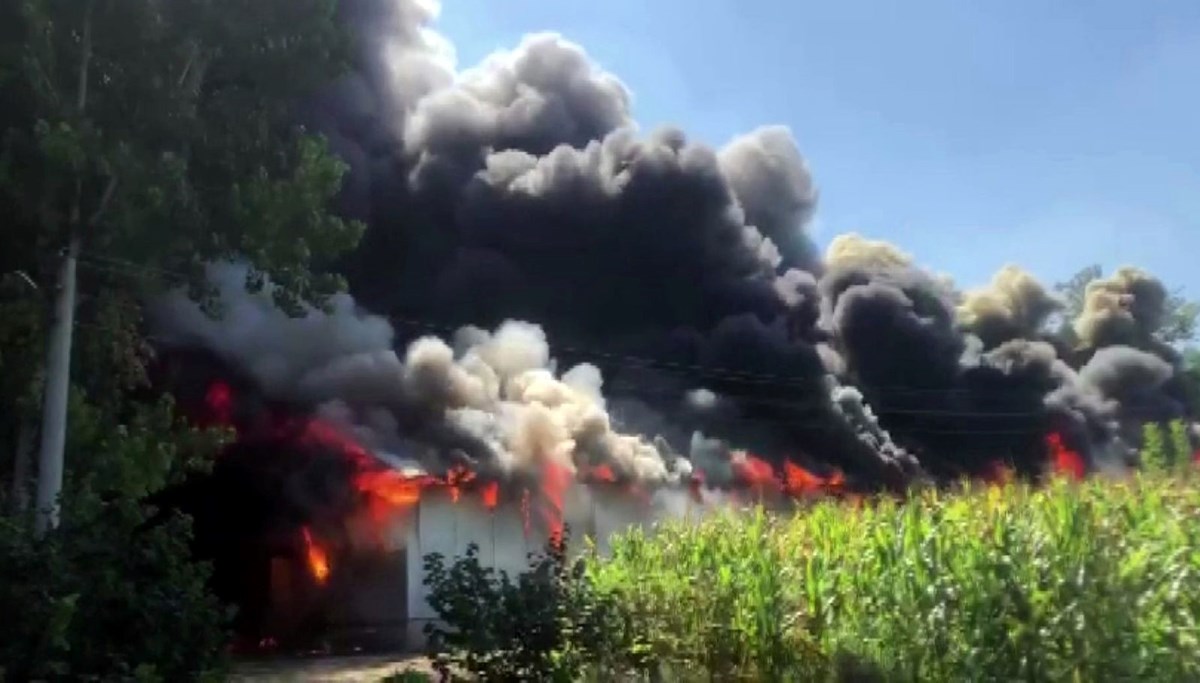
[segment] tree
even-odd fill
[[[301,300],[317,303],[344,284],[327,270],[333,258],[356,245],[363,226],[339,219],[327,210],[346,170],[321,141],[294,124],[291,112],[297,100],[337,75],[345,64],[347,41],[334,19],[335,0],[24,0],[4,4],[0,36],[0,119],[5,133],[0,148],[0,208],[6,217],[6,244],[13,248],[0,258],[3,271],[27,273],[37,295],[53,299],[53,312],[38,341],[45,345],[38,500],[42,528],[55,524],[62,473],[74,337],[77,288],[97,304],[82,313],[111,309],[101,288],[116,288],[127,301],[169,285],[187,284],[197,298],[207,296],[202,265],[214,259],[243,258],[252,266],[247,286],[260,286],[266,276],[279,285],[277,299],[292,311]]]
[[[1200,348],[1192,346],[1184,349],[1182,354],[1183,360],[1183,371],[1179,374],[1188,404],[1194,413],[1200,406]]]
[[[1164,306],[1163,323],[1152,333],[1158,341],[1168,344],[1185,343],[1195,338],[1200,311],[1200,303],[1189,301],[1177,291],[1168,296]],[[1066,281],[1055,285],[1055,290],[1064,300],[1062,333],[1067,336],[1072,336],[1071,323],[1080,316],[1084,309],[1087,287],[1090,283],[1103,277],[1104,273],[1100,265],[1091,265],[1082,269]]]
[[[1083,310],[1085,302],[1087,285],[1094,280],[1100,279],[1104,274],[1101,265],[1093,264],[1082,269],[1066,281],[1056,284],[1054,289],[1062,297],[1064,304],[1061,315],[1068,324],[1080,316]]]

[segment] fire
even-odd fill
[[[790,460],[784,461],[782,477],[770,463],[748,452],[741,452],[734,465],[737,479],[754,490],[760,497],[767,491],[777,492],[795,498],[823,494],[841,494],[846,484],[844,474],[837,469],[827,477],[816,474]]]
[[[1084,478],[1086,471],[1086,466],[1081,456],[1076,452],[1067,447],[1058,433],[1051,433],[1046,440],[1050,452],[1052,469],[1055,474],[1077,480]]]
[[[845,485],[844,476],[840,471],[836,471],[827,478],[817,475],[790,461],[785,461],[784,466],[785,471],[784,490],[791,496],[801,496],[818,494],[824,492],[834,492],[839,490]]]
[[[306,559],[310,572],[318,584],[324,585],[330,574],[330,567],[328,555],[325,549],[315,542],[309,528],[303,526],[302,533],[306,548]]]
[[[734,461],[735,472],[739,480],[754,489],[760,497],[768,487],[775,489],[779,488],[780,483],[777,479],[773,467],[767,462],[748,452],[740,452],[741,458]]]
[[[609,465],[604,464],[591,469],[591,478],[597,482],[610,483],[615,483],[617,479],[615,474]]]
[[[568,467],[560,463],[547,459],[543,467],[542,488],[546,503],[544,510],[547,525],[552,540],[561,539],[563,530],[563,518],[565,494],[571,482],[572,473]]]
[[[205,404],[211,412],[213,417],[223,423],[228,423],[232,421],[234,401],[233,391],[229,384],[222,381],[215,381],[209,385],[205,395]]]
[[[459,465],[454,467],[448,472],[445,480],[451,496],[452,502],[456,503],[460,500],[461,494],[462,486],[471,482],[475,479],[475,473],[463,466]]]
[[[422,490],[429,482],[427,477],[407,477],[393,470],[377,470],[360,471],[354,478],[354,487],[367,499],[367,507],[373,519],[381,523],[391,514],[399,510],[407,509],[419,503]]]
[[[1003,486],[1011,483],[1014,478],[1013,470],[1009,466],[1002,462],[998,461],[991,461],[985,468],[982,478],[987,484],[994,486]]]
[[[490,481],[485,484],[481,490],[481,495],[482,501],[485,507],[490,510],[494,510],[498,506],[499,490],[498,482],[494,481]]]

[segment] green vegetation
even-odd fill
[[[1168,292],[1163,304],[1162,314],[1153,335],[1158,341],[1168,344],[1186,344],[1194,340],[1200,320],[1200,302],[1191,301],[1183,296],[1181,290]],[[1084,310],[1088,285],[1104,277],[1104,269],[1099,265],[1093,264],[1078,271],[1068,280],[1056,284],[1054,289],[1064,305],[1061,314],[1062,327],[1057,332],[1066,339],[1074,339],[1071,324]]]
[[[381,680],[380,683],[430,683],[433,679],[428,675],[421,672],[409,670],[404,670],[388,676]]]
[[[182,422],[172,402],[149,386],[150,345],[141,315],[145,296],[182,285],[204,301],[203,264],[214,259],[241,258],[251,266],[250,288],[267,276],[280,285],[278,303],[291,311],[298,300],[317,302],[343,285],[326,266],[355,243],[363,228],[329,212],[346,167],[291,118],[294,102],[342,72],[348,44],[334,17],[333,0],[177,0],[17,0],[0,5],[0,210],[4,218],[4,248],[0,255],[0,579],[0,680],[191,680],[218,675],[224,665],[227,613],[205,590],[208,568],[190,562],[188,519],[173,519],[152,527],[139,501],[210,459],[224,435],[195,431]],[[48,385],[68,387],[61,525],[40,539],[33,532],[34,484],[45,397]],[[77,266],[77,294],[71,338],[69,367],[46,363],[52,306]]]
[[[553,638],[543,641],[544,662],[563,662],[572,651],[593,655],[573,658],[571,676],[551,666],[525,680],[611,679],[614,670],[662,680],[817,680],[959,681],[964,680],[1191,681],[1200,678],[1200,494],[1195,475],[1147,474],[1121,481],[1053,482],[1040,490],[1023,485],[919,493],[907,502],[880,500],[854,507],[830,500],[789,515],[723,513],[700,522],[670,521],[649,534],[635,530],[614,541],[611,556],[577,566],[571,585],[551,593],[528,591],[525,598],[588,600],[588,614],[600,614],[605,627],[576,637],[568,619]],[[473,624],[473,639],[455,643],[458,649],[496,647],[483,633],[506,622],[504,615],[454,608],[481,594],[479,581],[439,581],[433,573],[437,606],[451,626]]]
[[[205,591],[208,568],[190,561],[186,518],[153,525],[139,501],[206,463],[228,435],[191,429],[147,380],[152,356],[142,317],[145,298],[177,285],[206,301],[203,267],[217,258],[246,260],[253,289],[271,277],[281,308],[320,302],[345,285],[331,265],[356,244],[364,228],[329,211],[347,168],[293,118],[295,103],[339,75],[350,53],[331,0],[15,0],[0,4],[0,202],[4,239],[0,265],[0,615],[0,680],[197,680],[222,675],[228,610]],[[854,508],[827,502],[787,518],[759,513],[664,525],[652,538],[636,531],[617,541],[612,557],[573,564],[554,546],[522,576],[508,577],[483,569],[474,554],[452,564],[433,556],[428,566],[435,606],[451,627],[433,630],[443,671],[462,670],[494,681],[704,677],[782,679],[890,677],[909,680],[1054,679],[1195,680],[1200,674],[1197,490],[1188,469],[1187,434],[1179,426],[1146,429],[1145,476],[1127,482],[979,490],[948,497],[926,492],[905,504],[883,501]],[[42,536],[33,534],[32,494],[42,405],[53,394],[68,398],[61,525]],[[1182,344],[1192,338],[1200,308],[1174,296],[1156,340]],[[74,324],[52,325],[54,305],[78,266]],[[47,363],[52,326],[71,338],[69,362]],[[1187,354],[1186,391],[1200,406],[1200,354]],[[1098,269],[1089,269],[1064,287],[1074,311]]]
[[[583,564],[569,562],[565,550],[566,535],[561,543],[549,543],[544,553],[531,555],[529,570],[514,578],[479,563],[478,547],[471,543],[465,555],[448,565],[444,557],[436,553],[425,557],[426,582],[431,588],[430,604],[449,627],[430,623],[426,630],[437,670],[445,677],[457,670],[475,675],[480,680],[514,683],[533,680],[572,681],[584,667],[604,667],[624,630],[620,621],[621,615],[613,598],[596,593],[585,575]]]

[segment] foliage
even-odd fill
[[[614,603],[592,590],[582,563],[568,561],[565,536],[548,544],[544,553],[529,555],[530,568],[513,579],[507,573],[480,565],[477,545],[471,544],[463,556],[450,563],[438,553],[425,557],[426,584],[430,587],[429,602],[443,623],[426,626],[438,671],[446,678],[454,671],[464,671],[486,681],[576,681],[586,665],[605,668],[611,644],[624,632]]]
[[[44,539],[35,540],[23,518],[0,517],[0,611],[14,617],[0,621],[0,667],[11,680],[125,680],[158,681],[215,680],[224,667],[225,624],[229,616],[206,590],[207,567],[189,562],[189,523],[182,517],[144,531],[138,528],[145,514],[128,499],[110,502],[84,519],[76,515]]]
[[[1191,415],[1195,415],[1200,412],[1200,350],[1195,347],[1186,347],[1182,353],[1182,363],[1177,375],[1182,385],[1187,405]]]
[[[193,680],[221,671],[228,615],[207,592],[208,567],[190,563],[189,520],[176,517],[152,528],[142,528],[149,517],[137,501],[206,461],[228,435],[189,428],[175,413],[170,399],[126,404],[101,398],[94,400],[78,385],[71,392],[67,461],[69,465],[65,489],[62,526],[41,541],[33,537],[27,513],[0,516],[0,611],[21,617],[0,623],[0,666],[13,681],[32,678],[71,679]]]
[[[1171,472],[1151,471],[1117,481],[1055,479],[1038,489],[1022,483],[919,492],[903,503],[889,498],[853,505],[831,501],[816,503],[790,516],[721,510],[705,518],[668,521],[649,532],[637,528],[612,540],[610,556],[588,555],[568,571],[565,559],[534,558],[530,571],[515,582],[480,566],[476,549],[447,568],[440,555],[426,560],[434,607],[448,626],[437,645],[448,661],[486,680],[749,680],[916,681],[1001,680],[1190,681],[1200,674],[1200,476],[1170,453],[1187,447],[1185,425],[1178,423],[1155,432]],[[581,623],[593,628],[572,630],[561,625]]]
[[[611,559],[590,564],[589,580],[598,592],[617,597],[634,630],[647,639],[656,656],[680,669],[721,677],[774,680],[1032,680],[1196,680],[1200,673],[1200,553],[1200,492],[1196,480],[1140,475],[1128,481],[1053,482],[1040,491],[1021,485],[968,490],[953,496],[930,491],[901,504],[886,499],[854,508],[827,501],[789,518],[727,513],[706,520],[669,522],[651,536],[636,530],[614,541]]]
[[[403,670],[387,676],[380,681],[380,683],[431,683],[432,679],[429,675],[421,672],[409,670]]]
[[[37,439],[47,303],[57,290],[56,262],[73,237],[80,240],[78,309],[71,378],[101,420],[126,421],[125,396],[144,385],[149,351],[140,309],[145,297],[165,287],[184,285],[200,300],[212,293],[201,278],[204,262],[231,257],[248,261],[251,289],[270,275],[277,300],[289,311],[301,300],[316,303],[343,284],[325,271],[330,262],[357,242],[363,226],[337,218],[329,210],[347,168],[330,153],[325,142],[295,123],[295,104],[343,71],[349,52],[348,37],[336,21],[334,0],[181,0],[165,3],[148,0],[17,0],[0,6],[0,211],[5,217],[5,248],[0,255],[0,471],[13,474],[13,500],[18,508],[27,496],[32,444]]]
[[[147,354],[138,331],[140,311],[123,298],[110,292],[84,301],[101,324],[81,328],[76,353],[84,362],[71,390],[62,527],[40,542],[31,536],[27,510],[0,517],[0,610],[20,617],[0,625],[0,666],[13,681],[36,677],[78,680],[124,678],[140,680],[190,680],[222,664],[225,613],[206,592],[207,568],[190,563],[188,520],[176,519],[154,529],[138,530],[146,517],[136,501],[205,463],[229,435],[190,428],[177,416],[170,398],[131,400],[131,391],[144,384]],[[20,359],[38,330],[30,323],[11,320],[0,329],[7,332],[4,361]]]
[[[1082,269],[1065,282],[1057,283],[1054,288],[1057,294],[1062,298],[1064,306],[1062,312],[1065,324],[1064,330],[1071,330],[1071,323],[1082,314],[1085,306],[1087,284],[1103,277],[1103,268],[1097,264],[1093,264]]]
[[[348,40],[336,21],[334,0],[181,0],[177,1],[23,0],[6,9],[12,22],[0,36],[15,68],[0,73],[0,98],[7,106],[0,114],[0,204],[7,214],[14,251],[0,259],[4,272],[20,269],[49,292],[50,265],[72,236],[84,239],[82,290],[100,283],[139,290],[186,281],[199,296],[204,293],[201,264],[219,258],[247,258],[258,279],[267,274],[279,285],[280,302],[319,301],[342,284],[320,268],[358,241],[362,226],[333,217],[327,205],[340,188],[345,166],[294,121],[294,104],[339,74],[346,63]]]
[[[1140,450],[1140,460],[1144,470],[1155,473],[1178,473],[1191,467],[1198,451],[1193,447],[1187,422],[1177,420],[1164,425],[1152,422],[1144,424],[1142,428],[1142,446]]]
[[[1164,304],[1164,314],[1159,329],[1153,331],[1156,340],[1168,344],[1187,343],[1195,338],[1200,315],[1200,303],[1187,300],[1177,292],[1169,295]],[[1092,265],[1080,270],[1067,281],[1056,284],[1054,288],[1065,304],[1062,313],[1063,326],[1059,333],[1072,339],[1074,334],[1071,323],[1080,316],[1084,309],[1088,284],[1103,277],[1103,268],[1098,265]]]
[[[346,169],[322,140],[295,123],[295,104],[342,73],[349,45],[335,17],[336,0],[17,0],[0,4],[0,210],[5,216],[5,248],[0,254],[0,473],[11,476],[12,513],[0,523],[1,600],[6,614],[21,615],[3,626],[1,677],[187,680],[219,664],[224,614],[204,591],[206,568],[189,564],[186,520],[142,530],[145,518],[136,501],[202,464],[227,435],[190,429],[177,417],[172,402],[147,390],[151,350],[142,318],[142,302],[163,288],[183,285],[204,300],[203,264],[218,259],[240,258],[250,264],[249,288],[271,277],[279,304],[292,311],[300,301],[317,303],[344,285],[325,271],[336,257],[356,244],[363,227],[329,212]],[[47,302],[58,292],[56,266],[65,249],[79,250],[78,316],[74,334],[62,528],[38,543],[27,532],[28,483],[42,387]]]

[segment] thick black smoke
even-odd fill
[[[765,458],[834,466],[865,483],[904,482],[924,472],[946,476],[983,471],[999,460],[1035,473],[1044,461],[1044,438],[1055,431],[1092,458],[1119,449],[1118,427],[1136,411],[1160,417],[1182,414],[1168,398],[1173,362],[1144,330],[1162,315],[1161,283],[1132,270],[1095,286],[1077,327],[1081,349],[1046,334],[1044,321],[1060,304],[1026,272],[1006,267],[987,288],[961,294],[890,245],[849,235],[836,240],[822,259],[805,232],[818,192],[792,134],[783,127],[761,127],[715,150],[672,128],[643,133],[634,124],[630,91],[577,46],[554,34],[538,34],[468,70],[457,70],[450,45],[431,28],[438,9],[432,0],[354,0],[342,3],[344,18],[361,40],[355,71],[314,99],[307,116],[352,166],[341,208],[370,224],[363,246],[342,265],[353,290],[332,317],[313,314],[300,324],[256,325],[253,335],[211,326],[173,303],[160,318],[168,331],[195,334],[258,377],[270,393],[298,395],[357,429],[375,448],[428,463],[451,451],[478,464],[523,462],[536,449],[573,448],[643,479],[669,481],[688,469],[676,456],[684,455],[713,482],[726,477],[732,448],[748,449]],[[418,336],[466,327],[453,347]],[[558,361],[587,364],[557,376],[549,347]],[[1100,351],[1119,343],[1143,348]]]
[[[361,250],[346,266],[355,296],[366,308],[392,317],[403,337],[411,337],[421,325],[493,327],[508,319],[532,320],[545,328],[563,359],[586,358],[627,391],[614,396],[639,403],[670,425],[672,447],[686,453],[693,428],[738,438],[768,456],[831,459],[873,478],[896,463],[864,445],[846,419],[832,399],[824,366],[832,355],[814,328],[819,306],[813,274],[820,273],[820,259],[804,230],[817,202],[813,180],[791,134],[785,127],[762,127],[715,150],[672,128],[642,134],[633,123],[630,93],[617,78],[595,65],[582,49],[553,34],[531,35],[512,51],[493,55],[475,68],[456,73],[447,63],[445,43],[428,29],[433,13],[428,2],[350,2],[345,16],[364,37],[358,70],[321,100],[316,116],[354,170],[344,200],[348,212],[368,219],[372,227]],[[717,391],[734,406],[718,415],[688,409],[682,393],[702,387]],[[744,374],[780,378],[771,405],[758,404],[752,394],[763,388],[737,379]],[[623,358],[648,359],[659,371],[653,381]]]

